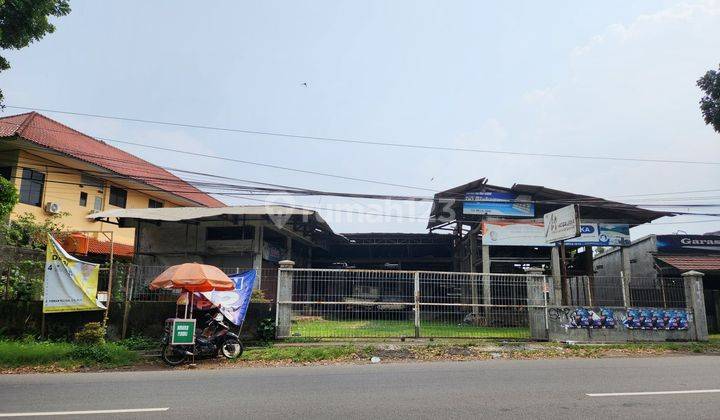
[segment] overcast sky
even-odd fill
[[[700,94],[694,83],[705,71],[720,65],[720,1],[673,2],[664,0],[583,2],[571,1],[264,1],[260,2],[134,1],[71,1],[73,13],[57,21],[57,32],[26,49],[7,53],[13,69],[0,74],[7,105],[42,108],[314,136],[513,151],[707,161],[720,161],[720,135],[704,124],[697,106]],[[334,143],[154,125],[44,113],[89,134],[281,166],[442,190],[486,176],[494,185],[533,184],[594,196],[649,203],[641,194],[720,189],[720,166],[596,161],[421,150]],[[152,162],[161,165],[271,183],[337,191],[426,195],[432,192],[364,183],[118,145]],[[306,198],[286,202],[353,212],[391,213],[408,217],[403,219],[320,210],[336,232],[385,231],[424,232],[429,206],[346,199]],[[720,219],[700,216],[668,218],[633,230],[633,239],[651,233],[720,231]],[[720,203],[720,191],[685,194],[683,202]],[[224,196],[219,198],[229,204],[253,204],[257,202]],[[662,204],[684,195],[664,194],[651,199]],[[719,213],[720,207],[678,210]],[[22,112],[7,108],[5,115]]]

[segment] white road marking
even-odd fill
[[[168,406],[163,408],[149,408],[127,409],[101,410],[75,411],[40,412],[9,413],[0,413],[0,417],[20,417],[43,416],[52,416],[75,415],[107,414],[137,413],[146,412],[159,412],[166,411],[170,408]]]
[[[720,393],[720,389],[707,389],[705,390],[693,390],[671,391],[642,392],[609,393],[602,393],[586,394],[587,396],[592,397],[603,397],[626,396],[642,396],[663,395],[686,394],[718,393]]]

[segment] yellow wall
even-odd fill
[[[70,230],[112,231],[116,242],[130,245],[134,244],[134,228],[120,228],[113,224],[86,219],[93,209],[96,195],[103,198],[103,211],[118,208],[109,204],[110,189],[111,185],[127,190],[127,201],[126,208],[147,208],[149,197],[164,203],[164,207],[176,207],[176,204],[149,194],[144,191],[136,191],[120,185],[115,184],[93,173],[93,176],[103,181],[105,185],[101,188],[80,185],[81,179],[80,171],[68,167],[58,168],[58,163],[49,161],[23,151],[18,152],[18,163],[14,165],[16,186],[19,192],[22,179],[22,167],[39,171],[45,173],[45,182],[42,201],[43,206],[49,202],[59,203],[61,211],[69,214],[62,217],[59,221]],[[39,221],[51,216],[41,207],[18,203],[10,216],[14,219],[25,213],[32,213]],[[80,206],[80,194],[84,190],[88,195],[86,207]],[[102,235],[97,239],[106,240]]]

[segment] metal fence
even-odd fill
[[[278,299],[278,305],[289,305],[291,312],[290,325],[282,325],[283,319],[278,319],[280,331],[289,330],[289,336],[312,337],[464,337],[520,339],[529,338],[528,307],[545,307],[548,298],[528,299],[528,288],[537,287],[548,291],[547,279],[541,275],[526,275],[386,270],[290,269],[280,268],[279,282],[286,278],[283,273],[292,277],[289,301]]]
[[[686,308],[684,279],[675,277],[639,278],[628,279],[618,276],[597,276],[593,277],[581,276],[568,279],[569,306],[649,307],[660,308]]]
[[[128,292],[129,300],[138,301],[173,301],[178,299],[180,295],[179,290],[150,290],[148,286],[152,281],[170,266],[142,266],[134,265],[129,268],[128,279]],[[274,300],[274,294],[277,276],[277,268],[264,268],[259,270],[259,280],[256,280],[255,288],[265,291],[267,299]],[[224,273],[229,275],[239,273],[253,269],[252,267],[219,267]]]

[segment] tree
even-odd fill
[[[61,17],[70,13],[69,0],[0,0],[0,49],[14,49],[18,50],[27,46],[31,43],[42,39],[46,34],[54,32],[55,26],[47,20],[50,16]],[[10,68],[9,61],[0,55],[0,72]],[[2,104],[3,95],[0,89],[0,104]]]
[[[705,123],[712,126],[720,134],[720,66],[718,71],[710,70],[697,81],[697,85],[705,94],[700,101],[700,108],[704,118]]]
[[[4,223],[5,219],[10,213],[18,201],[18,193],[16,188],[14,184],[8,180],[0,176],[0,223]]]

